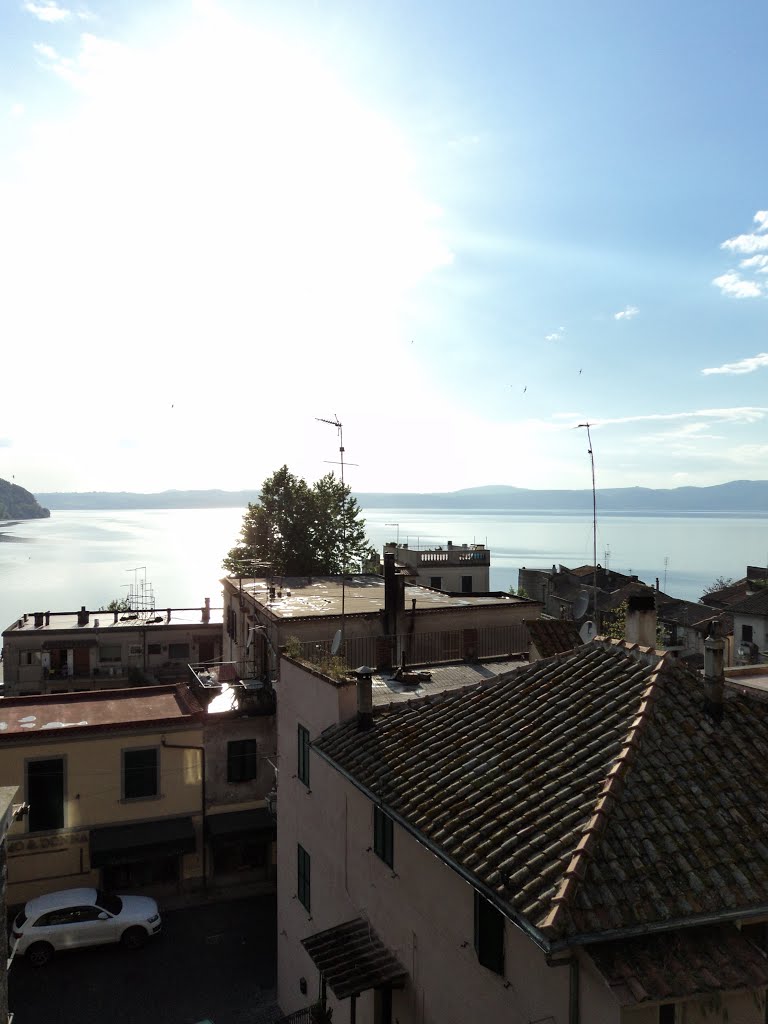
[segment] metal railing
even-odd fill
[[[383,667],[400,665],[404,656],[407,665],[425,665],[465,660],[474,661],[479,659],[520,655],[528,651],[528,630],[523,622],[504,626],[407,633],[384,636],[349,637],[341,645],[334,656],[331,649],[331,641],[301,642],[297,645],[299,657],[332,674],[363,665]]]

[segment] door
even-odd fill
[[[33,832],[64,828],[64,758],[52,758],[52,759],[29,761],[27,765],[27,801],[29,805],[29,831]]]

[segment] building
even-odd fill
[[[490,589],[490,551],[482,544],[454,544],[449,540],[445,548],[411,548],[409,544],[389,543],[384,546],[384,553],[393,553],[397,564],[410,569],[416,582],[422,585],[452,593],[488,593]]]
[[[289,1014],[319,999],[333,1011],[333,1022],[424,1024],[563,1022],[574,1024],[703,1024],[711,1019],[763,1024],[768,980],[764,922],[768,921],[768,844],[763,842],[768,790],[763,761],[768,744],[768,701],[724,683],[722,639],[709,637],[704,679],[647,643],[656,631],[652,613],[635,618],[631,619],[641,643],[603,640],[440,694],[377,702],[375,679],[361,669],[355,687],[284,661],[280,681],[280,807],[290,805],[290,815],[277,814],[281,855],[278,880],[278,1001]]]
[[[730,606],[728,610],[733,617],[734,631],[735,661],[740,664],[754,664],[768,661],[768,585],[764,584],[754,589],[741,601]]]
[[[2,633],[5,695],[33,695],[139,684],[189,680],[188,664],[192,662],[217,661],[221,659],[222,631],[221,609],[212,609],[208,598],[202,607],[138,611],[89,611],[83,606],[79,612],[47,612],[24,613]]]
[[[4,926],[7,919],[7,879],[6,856],[6,841],[7,833],[16,816],[17,808],[13,805],[18,789],[14,786],[0,786],[0,920]],[[0,1021],[11,1021],[8,1010],[8,972],[9,968],[8,955],[8,935],[7,928],[2,926],[0,938]]]
[[[0,780],[18,786],[27,814],[12,826],[8,837],[8,901],[14,905],[46,891],[81,886],[152,891],[158,894],[176,894],[205,884],[224,885],[236,880],[271,880],[274,876],[274,823],[266,809],[266,795],[274,784],[274,715],[252,713],[226,691],[218,694],[209,710],[185,683],[165,686],[103,690],[34,697],[7,697],[0,703]]]
[[[527,650],[527,632],[523,620],[537,617],[540,604],[503,593],[454,595],[413,584],[395,570],[394,553],[385,554],[385,574],[342,577],[262,579],[224,579],[224,659],[236,662],[241,678],[257,678],[276,672],[279,652],[291,639],[324,655],[337,654],[346,665],[371,664],[376,666],[447,661],[507,655]]]

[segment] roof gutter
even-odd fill
[[[337,771],[359,791],[375,804],[381,808],[408,833],[435,856],[454,871],[476,890],[506,918],[520,929],[545,953],[554,952],[554,947],[545,936],[526,919],[515,911],[492,890],[471,873],[447,855],[443,849],[418,830],[406,819],[393,810],[371,791],[357,780],[334,760],[313,744],[310,747],[328,764]]]

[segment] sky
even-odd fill
[[[768,478],[768,136],[766,132],[768,7],[761,0],[680,2],[424,0],[92,0],[2,0],[0,24],[0,476],[34,492],[256,487],[281,464],[310,481],[339,466],[339,432],[321,419],[342,422],[346,480],[355,491],[446,491],[497,483],[530,488],[590,488],[589,423],[597,487],[672,487]]]

